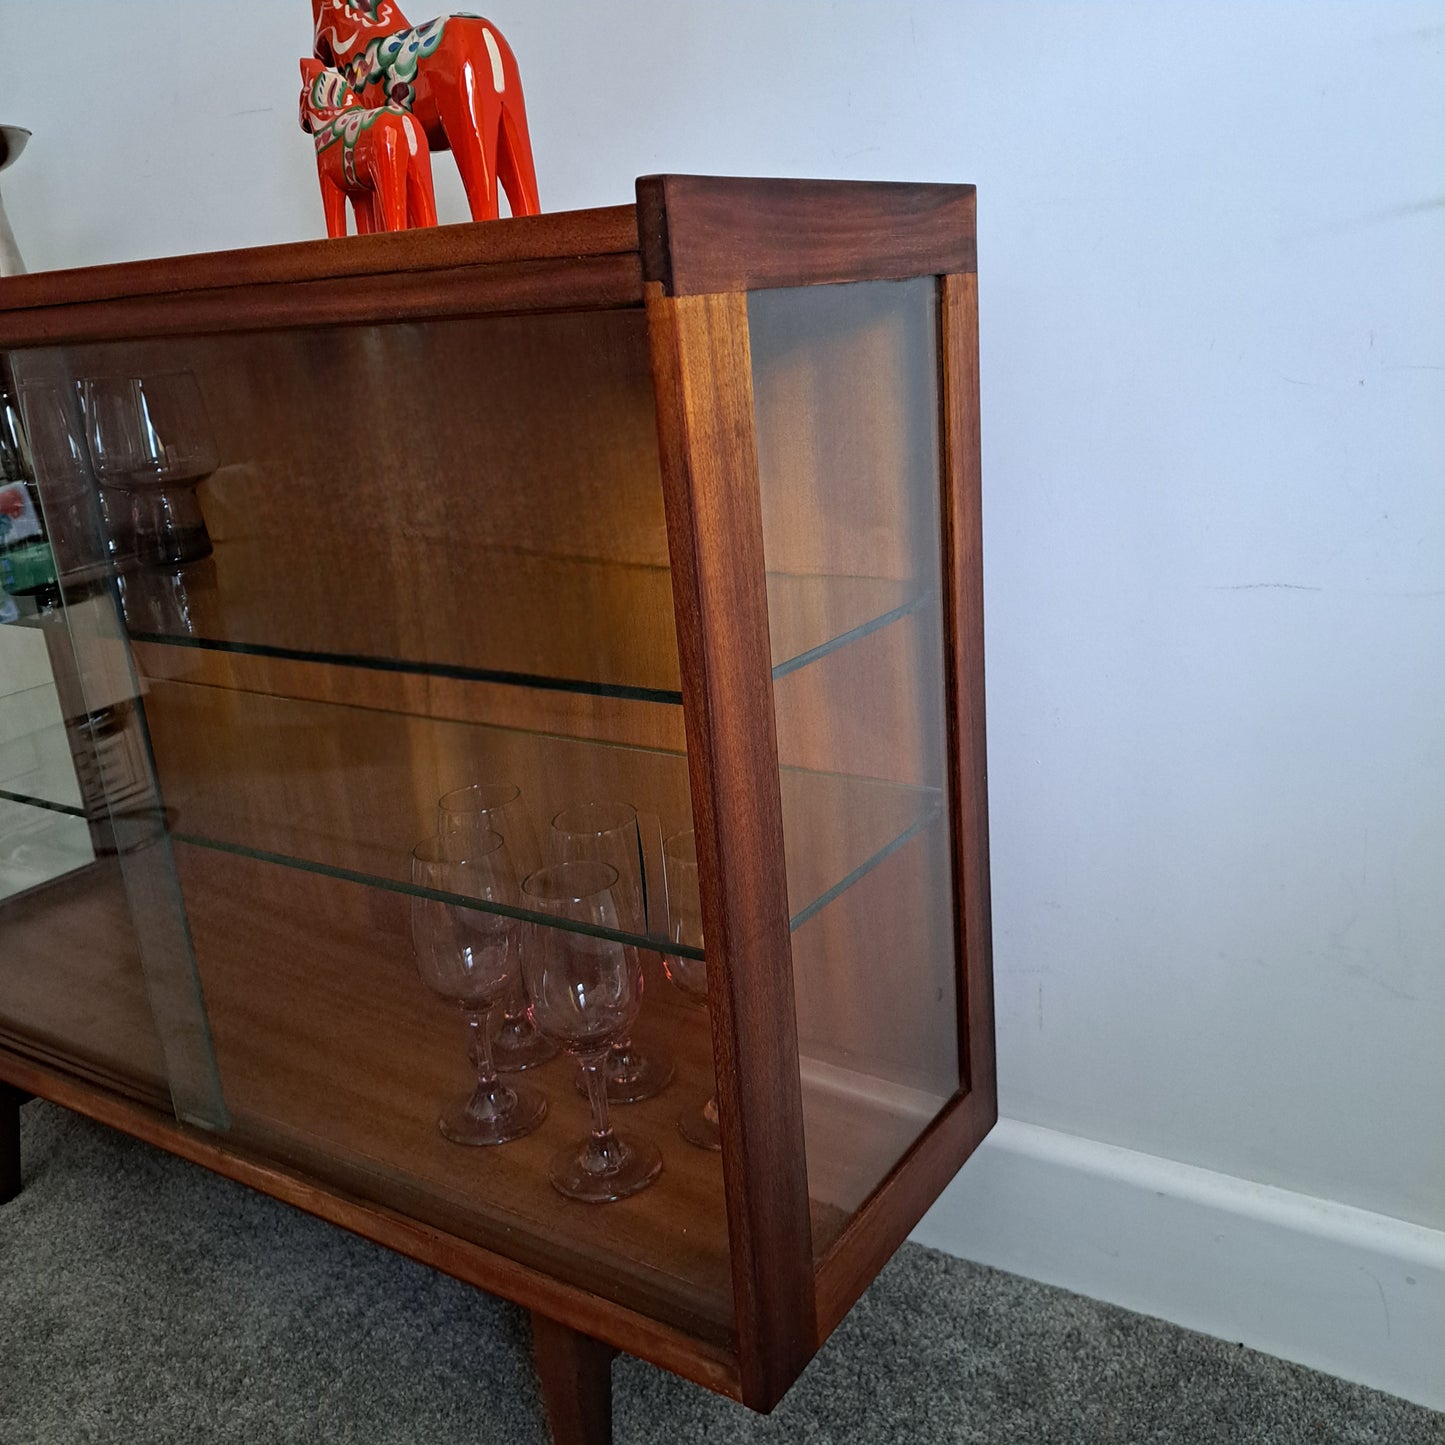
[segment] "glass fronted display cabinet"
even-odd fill
[[[7,279],[0,286],[4,387],[54,577],[50,593],[19,595],[8,630],[51,661],[59,700],[28,745],[0,736],[0,862],[42,834],[64,857],[0,896],[0,1152],[13,1188],[20,1090],[75,1108],[444,1269],[531,1309],[544,1396],[558,1439],[605,1439],[610,1351],[626,1350],[764,1410],[774,1404],[995,1119],[986,837],[973,188],[653,177],[639,181],[635,206]]]

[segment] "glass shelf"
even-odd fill
[[[73,804],[59,802],[44,797],[29,795],[25,793],[7,788],[0,787],[0,800],[77,819],[83,819],[89,816],[83,808]]]
[[[90,830],[79,809],[43,800],[30,800],[0,789],[0,901],[28,891],[90,864],[95,859]]]
[[[557,810],[587,798],[624,798],[638,808],[648,885],[648,933],[611,935],[653,949],[666,938],[666,905],[653,883],[660,875],[661,838],[692,826],[686,753],[344,704],[151,678],[145,703],[172,835],[179,842],[399,893],[464,901],[417,887],[410,879],[410,850],[435,828],[435,800],[446,790],[480,778],[520,785],[539,839]],[[788,767],[780,781],[785,829],[798,842],[787,857],[790,918],[798,928],[934,820],[941,805],[937,789]],[[530,921],[551,922],[524,909],[496,908],[498,912]]]
[[[783,813],[789,824],[836,840],[831,852],[812,852],[788,869],[790,928],[797,931],[843,893],[935,822],[942,812],[937,792],[867,779],[838,777],[784,770],[782,777]],[[186,830],[183,816],[170,833],[175,841],[410,896],[469,906],[524,922],[556,927],[692,958],[704,958],[704,949],[669,941],[664,925],[640,934],[567,922],[523,908],[485,902],[415,884],[403,875],[409,870],[409,851],[307,833],[303,828],[261,827],[253,819],[219,819],[224,833],[215,837]],[[254,840],[242,843],[236,835],[245,832]],[[859,859],[850,869],[847,859]]]
[[[613,940],[652,950],[665,943],[667,952],[693,958],[703,958],[703,950],[667,941],[666,935],[637,934],[621,929],[610,929],[563,920],[522,907],[476,899],[418,885],[387,873],[375,872],[229,840],[198,835],[176,828],[170,835],[175,842],[226,853],[254,861],[296,869],[350,883],[379,888],[399,894],[454,904],[520,921]],[[275,840],[281,844],[305,842],[293,835],[281,835]],[[398,859],[401,867],[409,867],[409,854]],[[339,853],[343,849],[332,840],[332,848]],[[386,867],[385,863],[374,853],[372,859]]]
[[[218,541],[212,558],[176,574],[132,573],[121,579],[128,629],[132,640],[240,654],[672,704],[681,704],[670,568],[664,566],[483,548],[472,553],[463,583],[443,598],[440,584],[456,561],[450,549],[426,539],[408,539],[418,590],[399,597],[395,564],[382,557],[349,556],[343,577],[332,562],[286,576],[284,588],[277,586],[275,550],[262,540]],[[767,579],[774,678],[782,677],[937,600],[887,578],[772,573]],[[418,606],[428,585],[439,588],[435,605]]]
[[[67,730],[56,709],[52,687],[4,698],[10,712],[19,712],[32,694],[53,718],[23,731],[16,726],[0,731],[0,799],[74,817],[84,817]]]

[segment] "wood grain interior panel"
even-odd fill
[[[34,1056],[137,1097],[168,1104],[164,1059],[148,1003],[117,858],[102,859],[51,884],[0,903],[0,1038],[6,1047]]]

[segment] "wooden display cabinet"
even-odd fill
[[[149,800],[113,809],[114,847],[61,879],[0,907],[0,1183],[16,1176],[18,1090],[54,1100],[424,1261],[531,1310],[545,1402],[559,1442],[609,1438],[608,1361],[622,1349],[765,1411],[774,1405],[995,1120],[983,700],[974,194],[967,186],[644,177],[633,206],[13,278],[0,282],[0,346],[24,406],[66,595],[65,616],[38,620],[74,655],[79,691],[126,692]],[[408,937],[414,898],[408,859],[446,790],[484,779],[518,784],[540,835],[569,802],[619,798],[637,807],[646,903],[634,927],[595,936],[641,953],[647,985],[634,1043],[676,1060],[672,1086],[614,1117],[662,1149],[662,1176],[624,1201],[581,1205],[549,1187],[547,1161],[588,1119],[565,1057],[528,1072],[551,1102],[539,1131],[497,1148],[460,1148],[438,1133],[438,1109],[469,1077],[457,1011],[422,987]],[[113,569],[84,443],[81,378],[192,371],[221,463],[199,491],[215,555],[176,573]],[[691,1004],[663,977],[670,936],[662,838],[693,828],[699,857],[708,1007]],[[674,1123],[716,1085],[723,1150],[693,1148]],[[11,806],[67,807],[9,791]]]

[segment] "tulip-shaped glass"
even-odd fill
[[[212,554],[212,542],[194,489],[217,468],[216,451],[200,391],[193,373],[181,370],[137,376],[108,376],[86,379],[82,388],[89,446],[96,478],[101,487],[107,518],[125,547],[132,545],[141,565],[171,567],[184,565]]]
[[[473,1146],[505,1143],[533,1131],[544,1118],[548,1107],[543,1094],[527,1085],[507,1085],[499,1079],[491,1054],[490,1018],[520,969],[518,940],[524,926],[514,919],[454,901],[417,896],[411,904],[412,937],[417,968],[426,987],[461,1008],[469,1026],[477,1079],[469,1097],[446,1110],[438,1123],[442,1135],[453,1142]],[[501,836],[489,831],[465,850],[455,838],[432,837],[417,845],[412,856],[412,881],[421,887],[482,902],[518,905],[517,880]]]
[[[519,878],[527,876],[542,863],[535,832],[518,787],[508,783],[474,783],[445,793],[437,803],[438,836],[458,836],[469,842],[492,830],[503,838]],[[492,1040],[493,1058],[499,1072],[521,1071],[555,1057],[556,1048],[535,1030],[528,1015],[520,968],[500,1008],[501,1021]],[[518,945],[525,948],[526,934],[524,929]]]
[[[610,1045],[629,1031],[638,1011],[642,988],[642,972],[636,949],[615,939],[569,928],[537,925],[533,928],[524,953],[524,974],[535,1027],[580,1060],[592,1110],[592,1126],[587,1138],[556,1155],[548,1175],[562,1195],[587,1202],[606,1202],[630,1196],[653,1183],[663,1163],[657,1147],[643,1137],[615,1132],[611,1126],[604,1069]],[[529,876],[522,887],[525,906],[570,924],[612,931],[618,930],[617,871],[605,863],[582,860],[551,865]]]
[[[615,895],[621,930],[637,934],[646,933],[641,840],[636,810],[627,803],[598,801],[581,803],[557,813],[551,821],[548,852],[558,861],[588,860],[604,863],[616,870],[618,880]],[[606,1061],[605,1074],[608,1098],[614,1103],[629,1104],[657,1096],[671,1081],[675,1070],[672,1057],[655,1049],[645,1054],[636,1048],[628,1035],[615,1041]]]

